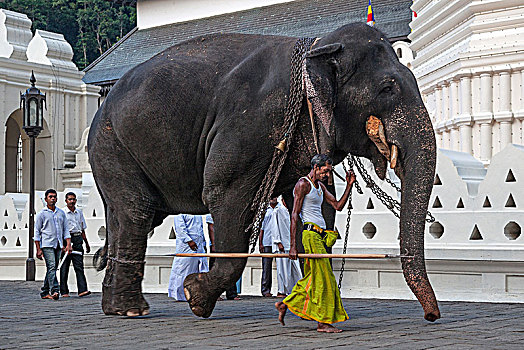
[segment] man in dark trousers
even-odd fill
[[[272,234],[271,230],[270,225],[271,218],[275,207],[277,206],[278,202],[277,197],[270,199],[269,205],[266,211],[264,219],[262,223],[259,238],[259,247],[260,253],[272,253],[273,249]],[[271,289],[272,285],[273,258],[262,258],[262,266],[261,289],[262,296],[267,297],[272,297]]]
[[[84,272],[83,256],[84,252],[83,245],[84,241],[86,245],[86,252],[90,253],[90,247],[85,234],[86,224],[82,211],[76,207],[77,198],[75,193],[71,192],[68,192],[65,199],[67,206],[64,210],[67,221],[66,227],[71,237],[72,247],[72,252],[64,257],[65,260],[60,270],[60,292],[63,297],[69,297],[68,280],[68,276],[71,260],[73,263],[73,267],[75,271],[78,290],[78,296],[81,297],[91,294],[87,287],[86,278]]]
[[[36,247],[36,257],[41,260],[44,259],[47,271],[40,294],[42,299],[50,299],[59,300],[59,284],[56,275],[61,250],[67,253],[71,253],[71,242],[69,233],[67,229],[65,213],[61,209],[56,208],[57,192],[53,189],[48,189],[45,193],[45,198],[46,206],[36,215],[34,236],[34,240]]]

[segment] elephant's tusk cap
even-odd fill
[[[366,131],[368,136],[371,140],[376,146],[381,154],[389,161],[391,156],[389,148],[384,131],[384,127],[380,119],[374,116],[370,116],[366,123]]]
[[[391,148],[391,154],[390,167],[391,169],[395,169],[397,164],[398,154],[398,148],[396,145],[392,145]]]

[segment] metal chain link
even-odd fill
[[[400,215],[401,203],[397,200],[388,195],[386,192],[381,189],[378,185],[372,178],[365,168],[360,158],[352,156],[349,157],[353,157],[355,166],[361,175],[366,185],[379,200],[392,212],[394,216],[400,219]],[[397,192],[401,193],[401,189],[389,179],[386,177],[386,182],[390,184]],[[435,222],[435,218],[428,210],[426,215],[430,217],[426,219],[426,222],[431,223]]]
[[[346,254],[349,235],[351,217],[352,209],[352,189],[349,194],[348,201],[348,211],[345,230],[345,236],[344,241],[343,254]],[[345,268],[345,258],[342,258],[339,278],[338,285],[339,290],[341,290],[343,275]],[[356,190],[361,194],[363,193],[359,183],[356,179],[354,183]],[[351,160],[348,154],[347,160],[348,159],[350,170],[353,170],[353,166],[352,159]],[[343,160],[342,165],[345,173],[347,173],[347,169]]]
[[[400,212],[401,204],[382,190],[369,174],[362,163],[361,159],[352,155],[348,155],[347,159],[350,170],[356,167],[363,179],[366,185],[379,200],[392,212],[394,216],[400,219]],[[352,194],[350,191],[348,203],[348,212],[347,216],[345,237],[344,241],[343,254],[346,254],[349,234],[352,207],[351,203],[352,199]],[[341,264],[338,286],[340,291],[341,288],[345,267],[345,260],[343,257]],[[402,189],[387,177],[386,176],[385,181],[400,194]],[[426,215],[430,217],[424,220],[429,223],[437,221],[429,210]],[[359,194],[364,194],[357,180],[354,183],[356,189]],[[345,173],[346,171],[346,167],[344,162],[341,162]]]
[[[245,232],[251,231],[249,242],[251,246],[251,253],[254,252],[260,232],[260,227],[264,217],[275,186],[280,174],[287,156],[293,136],[300,114],[304,98],[302,70],[302,63],[306,54],[310,49],[316,38],[301,38],[296,41],[291,60],[290,92],[285,111],[285,117],[281,133],[279,140],[285,140],[285,148],[283,152],[278,149],[275,149],[271,163],[252,203],[251,209],[256,211],[253,221],[248,227]]]
[[[393,188],[399,193],[401,193],[401,188],[396,184],[388,177],[386,177],[385,180],[388,184],[390,184],[392,188]]]

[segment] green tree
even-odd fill
[[[74,55],[73,60],[79,68],[83,69],[119,40],[136,25],[136,8],[116,4],[112,1],[100,0],[0,0],[0,7],[17,12],[25,13],[32,21],[32,30],[41,29],[64,34],[65,39],[73,46]]]

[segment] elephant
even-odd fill
[[[102,309],[105,314],[134,316],[147,315],[150,310],[141,290],[148,233],[169,215],[181,213],[202,214],[211,213],[215,223],[215,246],[217,252],[248,252],[250,234],[245,232],[255,215],[250,206],[272,160],[274,149],[282,135],[283,117],[290,91],[291,58],[297,38],[268,35],[222,33],[204,35],[174,45],[125,73],[113,87],[93,119],[88,138],[89,159],[96,185],[104,203],[107,234],[106,244],[99,255],[98,268],[106,270],[102,288]],[[315,131],[320,150],[338,164],[349,154],[370,159],[379,177],[384,178],[388,159],[366,133],[366,122],[371,115],[377,117],[383,126],[386,147],[399,149],[395,170],[402,180],[402,198],[400,220],[400,240],[401,264],[406,282],[421,304],[426,320],[433,321],[441,317],[437,301],[426,272],[424,253],[425,216],[432,189],[436,162],[436,145],[433,127],[412,72],[399,61],[391,45],[382,32],[363,23],[345,25],[318,39],[308,48],[302,62],[303,71],[316,95],[310,97],[315,117],[310,121],[307,104],[303,102],[287,157],[273,192],[274,196],[282,194],[287,204],[292,204],[292,189],[299,178],[310,171],[310,160],[317,152],[313,140]],[[186,296],[193,314],[206,318],[210,316],[221,293],[241,277],[247,259],[219,258],[209,272],[189,275],[184,282]]]

